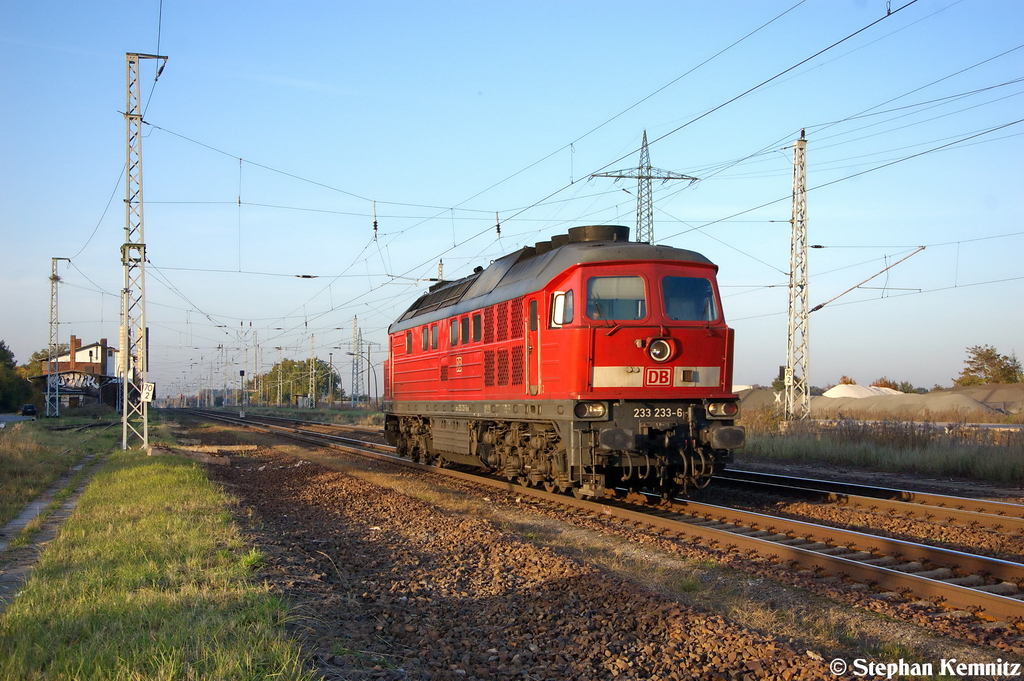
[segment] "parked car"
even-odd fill
[[[21,416],[37,416],[37,411],[35,405],[31,404],[25,404],[21,409]]]

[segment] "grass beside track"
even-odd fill
[[[147,457],[143,451],[114,452],[90,484],[58,537],[46,547],[28,584],[0,619],[0,679],[306,679],[300,648],[284,634],[282,624],[288,615],[286,604],[251,577],[262,556],[247,549],[227,510],[229,500],[211,485],[201,465],[173,456]]]

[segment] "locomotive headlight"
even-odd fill
[[[739,411],[738,403],[734,402],[714,402],[709,404],[707,408],[709,415],[716,417],[733,417],[737,415]]]
[[[663,363],[672,359],[674,352],[674,348],[670,340],[662,338],[652,340],[648,347],[648,353],[652,360],[658,363]]]
[[[578,402],[574,407],[574,413],[577,418],[582,419],[597,419],[605,417],[607,413],[607,408],[605,404],[600,402]]]

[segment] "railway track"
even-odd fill
[[[722,475],[716,476],[716,482],[763,491],[773,491],[792,496],[814,499],[888,515],[919,519],[932,522],[955,523],[974,528],[982,527],[997,531],[1024,535],[1024,506],[1003,502],[917,492],[834,481],[828,481],[737,470],[726,470]]]
[[[800,521],[685,500],[666,501],[620,491],[609,494],[609,498],[594,500],[579,499],[491,477],[416,463],[390,455],[391,448],[336,435],[308,431],[294,422],[286,424],[256,417],[242,419],[220,413],[182,410],[206,418],[280,435],[314,445],[331,447],[358,454],[381,457],[396,465],[435,472],[456,478],[652,527],[678,537],[680,541],[695,541],[801,567],[825,575],[867,584],[886,592],[907,594],[957,610],[969,611],[989,620],[1012,624],[1024,621],[1024,564]]]

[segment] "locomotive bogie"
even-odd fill
[[[742,444],[743,431],[726,418],[713,416],[708,409],[723,402],[693,401],[565,401],[517,402],[433,402],[392,405],[385,424],[386,439],[403,455],[425,463],[456,464],[475,467],[529,483],[600,497],[607,485],[682,491],[690,485],[700,486],[732,459],[732,449]]]

